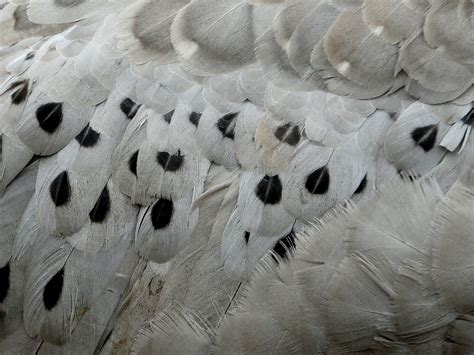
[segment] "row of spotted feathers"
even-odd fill
[[[89,353],[103,350],[140,263],[168,263],[195,238],[197,228],[212,217],[219,235],[219,261],[230,279],[248,280],[260,258],[270,250],[282,257],[295,246],[295,234],[306,224],[349,199],[364,200],[384,182],[398,180],[401,173],[431,176],[445,193],[458,180],[471,187],[474,143],[470,135],[474,118],[474,59],[473,2],[433,0],[330,0],[258,1],[234,0],[0,0],[0,194],[0,314],[0,352]],[[213,217],[202,213],[210,201],[222,195],[222,206]]]

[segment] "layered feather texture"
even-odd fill
[[[243,313],[257,311],[254,320],[239,314],[239,326],[258,324],[268,339],[262,344],[249,333],[245,344],[224,326],[217,344],[243,352],[372,349],[407,346],[411,337],[431,348],[435,326],[425,312],[402,328],[400,318],[410,311],[412,297],[426,297],[427,305],[438,301],[413,284],[436,290],[448,304],[449,317],[435,336],[461,337],[470,332],[470,309],[451,282],[464,282],[455,276],[456,252],[468,254],[469,244],[456,233],[460,248],[447,254],[441,237],[434,237],[431,250],[422,239],[411,246],[419,252],[411,254],[400,246],[391,249],[391,221],[372,255],[363,248],[371,232],[369,213],[392,214],[392,223],[403,223],[413,208],[412,224],[420,239],[432,218],[445,234],[450,232],[464,212],[445,199],[473,181],[473,141],[471,135],[474,119],[473,6],[469,0],[383,1],[304,0],[270,1],[226,0],[136,0],[12,0],[0,2],[0,190],[0,238],[0,311],[7,314],[0,338],[0,351],[62,353],[127,352],[140,325],[158,313],[162,315],[151,329],[160,330],[177,312],[176,301],[189,310],[174,322],[173,335],[183,329],[190,338],[179,335],[159,351],[178,351],[178,339],[205,352],[227,310],[244,288],[260,259],[272,251],[275,259],[286,258],[295,245],[309,253],[315,241],[295,242],[295,235],[310,222],[351,200],[362,201],[357,210],[361,225],[356,225],[352,216],[350,229],[367,228],[367,236],[357,232],[346,248],[322,240],[320,257],[338,266],[337,278],[320,282],[334,292],[306,315],[303,294],[292,300],[291,293],[300,288],[295,258],[279,271],[282,282],[273,291],[272,272],[262,275],[259,295],[286,302],[285,308],[261,307],[257,301]],[[358,298],[373,304],[378,315],[361,314],[350,308],[340,312],[327,300],[353,286]],[[396,197],[385,188],[379,197],[366,198],[386,182],[397,180],[400,174],[434,179],[430,185],[391,185],[398,193]],[[352,211],[332,220],[330,235],[341,236]],[[446,203],[454,212],[433,218],[433,207]],[[348,323],[351,317],[372,323],[367,328],[353,329]],[[339,326],[347,323],[346,333],[336,333]],[[437,254],[440,264],[426,265]],[[410,263],[397,270],[403,256]],[[423,335],[416,333],[425,325],[430,329]],[[372,286],[371,300],[364,294]],[[410,193],[424,198],[415,202]],[[312,322],[319,315],[326,321]],[[277,319],[269,324],[267,314]],[[200,322],[191,320],[201,313]]]
[[[187,341],[173,343],[174,351],[179,352],[190,342],[196,344],[207,341],[207,349],[213,347],[215,353],[251,353],[372,352],[469,353],[473,345],[470,297],[471,293],[467,280],[472,277],[470,251],[472,247],[472,224],[473,188],[458,182],[445,195],[434,180],[400,180],[386,183],[379,191],[358,204],[334,211],[318,221],[309,225],[297,236],[296,249],[286,260],[277,264],[270,258],[264,259],[236,306],[230,311],[216,327],[210,329],[199,323],[199,316],[182,311],[170,316],[166,314],[159,316],[160,326],[154,326],[150,334],[139,340],[143,353],[161,352],[168,353],[172,351],[160,347],[170,335],[174,338],[185,337]],[[452,236],[452,224],[462,225]]]

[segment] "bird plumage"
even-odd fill
[[[471,0],[362,0],[289,0],[285,1],[145,0],[5,0],[0,3],[0,148],[0,309],[6,316],[0,319],[0,352],[78,353],[165,352],[262,352],[401,351],[454,352],[471,350],[472,310],[469,284],[473,170],[473,5]],[[142,331],[143,323],[156,318]],[[135,343],[137,333],[145,336]]]

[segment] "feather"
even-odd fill
[[[28,6],[28,18],[32,20],[33,22],[42,24],[69,23],[89,17],[98,13],[101,11],[109,11],[112,4],[102,0],[87,0],[71,1],[63,0],[59,1],[49,0],[30,0]]]
[[[433,256],[432,267],[434,280],[438,291],[446,302],[458,312],[463,312],[473,309],[469,297],[464,296],[470,293],[470,284],[467,280],[471,279],[471,262],[468,256],[473,246],[472,239],[472,223],[471,212],[474,201],[474,197],[471,190],[461,183],[457,183],[450,190],[440,205],[434,217],[432,233],[433,243]],[[454,224],[457,228],[453,228]],[[455,258],[451,257],[455,254]]]
[[[49,155],[54,153],[66,146],[86,125],[92,117],[95,108],[89,107],[76,108],[65,102],[52,102],[38,90],[34,90],[30,96],[21,117],[18,121],[16,127],[16,132],[19,138],[34,154],[41,155]]]
[[[409,39],[423,27],[423,14],[426,9],[422,7],[410,7],[408,2],[401,2],[389,0],[378,1],[372,0],[366,0],[362,9],[364,21],[368,24],[369,29],[375,34],[381,34],[385,40],[393,44],[401,42]]]
[[[213,0],[201,0],[189,4],[178,13],[171,27],[171,40],[181,62],[189,72],[198,74],[217,73],[235,70],[254,61],[253,51],[249,45],[255,41],[252,28],[252,13],[250,5],[246,1],[236,0],[217,1]]]
[[[316,216],[320,216],[332,207],[349,199],[356,190],[366,173],[367,165],[366,159],[355,141],[351,140],[344,145],[335,149],[309,144],[297,151],[284,178],[282,200],[286,210],[292,215],[306,221],[310,220]]]
[[[311,65],[311,55],[313,50],[322,39],[340,12],[338,8],[326,3],[322,3],[312,9],[298,25],[291,37],[288,46],[288,57],[292,66],[301,76],[305,80],[312,83],[317,88],[322,90],[326,88],[324,82]]]
[[[463,92],[473,84],[473,76],[469,69],[442,52],[431,49],[423,37],[420,35],[401,48],[399,61],[401,66],[408,74],[413,79],[424,88],[437,92],[449,92],[462,89]],[[432,73],[436,73],[439,67],[443,68],[443,75],[436,74],[432,75]]]
[[[405,170],[412,170],[416,173],[422,174],[433,168],[442,158],[446,153],[444,148],[439,147],[443,136],[447,133],[448,129],[438,116],[430,112],[429,108],[419,102],[415,102],[405,110],[397,121],[388,132],[385,142],[384,149],[388,160],[394,164],[397,168]]]
[[[152,353],[161,354],[181,353],[182,354],[191,353],[204,355],[210,353],[210,331],[206,330],[208,326],[198,317],[190,311],[180,310],[168,310],[158,315],[149,325],[149,329],[142,331],[136,341],[134,354],[148,354]]]
[[[211,161],[229,168],[234,168],[238,166],[235,148],[235,128],[237,120],[239,120],[240,112],[220,112],[209,104],[204,110],[200,119],[196,134],[196,138],[199,149],[204,156]]]
[[[294,91],[310,91],[315,89],[315,87],[309,83],[302,81],[298,74],[291,66],[287,55],[284,51],[278,44],[272,31],[268,30],[256,39],[256,55],[268,80],[272,82],[274,85]]]
[[[237,210],[239,214],[239,218],[245,231],[257,234],[263,236],[269,236],[280,235],[294,223],[294,219],[287,213],[283,207],[282,194],[282,185],[281,178],[277,175],[270,176],[253,172],[243,172],[240,181],[239,197],[237,204]]]
[[[356,11],[352,12],[347,11],[339,16],[329,29],[323,41],[324,49],[327,58],[338,72],[352,81],[364,86],[379,85],[382,83],[392,83],[396,74],[395,69],[397,58],[397,49],[383,40],[371,33],[363,21],[361,12]],[[368,57],[364,56],[365,53],[378,53]]]
[[[199,210],[192,211],[191,204],[191,199],[188,195],[180,199],[159,198],[155,203],[148,207],[144,208],[141,219],[139,219],[137,226],[137,231],[135,239],[135,245],[140,255],[145,258],[157,263],[163,263],[168,261],[178,253],[189,240],[198,221]]]
[[[290,40],[290,39],[297,28],[299,23],[312,9],[314,5],[313,1],[295,0],[297,1],[292,1],[286,6],[274,17],[272,27],[274,33],[275,39],[280,46],[287,52]]]
[[[117,46],[120,51],[126,52],[126,56],[134,63],[142,64],[151,61],[163,64],[174,62],[176,58],[170,38],[171,25],[177,13],[185,6],[189,3],[189,0],[171,1],[167,0],[157,2],[151,1],[140,1],[130,6],[120,14],[118,21],[119,25],[115,37],[117,41]]]

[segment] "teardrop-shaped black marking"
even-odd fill
[[[201,113],[193,112],[192,112],[189,117],[189,121],[195,126],[198,127],[200,119],[202,115]]]
[[[88,148],[94,147],[98,142],[100,138],[100,133],[99,133],[94,130],[88,125],[75,137],[75,138],[78,143],[83,147]]]
[[[306,180],[305,186],[308,191],[312,194],[324,194],[328,191],[330,182],[330,177],[329,172],[326,166],[325,166],[316,170],[309,175]]]
[[[164,170],[164,171],[171,172],[175,172],[180,169],[183,164],[184,160],[184,156],[180,154],[182,153],[178,150],[178,154],[176,155],[169,154],[168,152],[158,152],[157,157],[157,161],[159,164]]]
[[[225,115],[219,119],[216,125],[218,129],[222,134],[225,138],[228,138],[233,140],[235,136],[235,127],[234,120],[237,116],[240,113],[236,112],[238,113],[230,113]]]
[[[256,196],[265,204],[276,204],[280,202],[282,193],[282,185],[280,179],[278,175],[272,176],[265,175],[262,179],[258,184],[255,190]]]
[[[60,269],[48,282],[45,287],[43,291],[43,299],[44,307],[48,310],[52,310],[57,304],[61,296],[62,292],[63,285],[64,279],[64,268]]]
[[[295,236],[293,232],[291,232],[291,233],[279,240],[275,245],[272,250],[273,253],[271,255],[275,262],[279,263],[280,260],[284,260],[288,258],[288,254],[291,253],[290,254],[296,249]],[[278,257],[275,256],[277,255]]]
[[[34,58],[35,54],[34,52],[30,52],[25,56],[25,60],[29,60],[33,58]]]
[[[474,126],[474,108],[471,108],[470,112],[467,113],[461,120],[464,124]]]
[[[92,223],[103,223],[108,215],[110,208],[111,203],[110,202],[110,197],[109,192],[107,186],[105,186],[94,206],[92,210],[90,211],[89,216]]]
[[[366,188],[367,184],[367,176],[366,174],[355,191],[354,194],[359,194],[363,192]]]
[[[44,104],[38,107],[36,111],[36,117],[42,130],[50,134],[53,134],[61,124],[63,118],[62,103],[54,103],[50,103]]]
[[[274,133],[275,137],[282,142],[290,145],[291,146],[295,146],[299,143],[301,136],[300,131],[298,126],[293,126],[289,124],[284,124],[286,125],[279,126]]]
[[[425,152],[429,151],[434,147],[437,135],[438,129],[438,125],[429,125],[421,127],[415,129],[411,132],[411,136],[416,145],[420,146]]]
[[[52,200],[58,207],[66,204],[70,199],[71,192],[71,188],[69,182],[68,175],[67,171],[64,171],[58,175],[52,182],[50,186],[50,195]]]
[[[6,298],[7,297],[10,286],[10,268],[9,261],[6,265],[1,268],[0,269],[0,303],[3,303]]]
[[[138,105],[133,101],[130,98],[126,98],[121,102],[120,107],[121,111],[124,113],[126,117],[130,120],[134,118],[141,105]]]
[[[13,105],[18,105],[26,100],[28,93],[28,82],[27,80],[23,80],[18,82],[12,83],[8,90],[11,90],[16,89],[11,93],[10,97]]]
[[[171,111],[163,115],[164,120],[168,123],[170,123],[173,115],[174,114],[174,110]]]
[[[244,236],[246,244],[248,244],[250,235],[251,234],[247,231],[245,231]]]
[[[137,149],[137,151],[133,153],[133,154],[130,158],[128,162],[129,169],[136,177],[137,175],[137,161],[139,152]]]
[[[170,224],[174,211],[173,202],[167,199],[161,198],[156,202],[152,208],[151,214],[151,218],[152,224],[155,230],[166,228]]]

